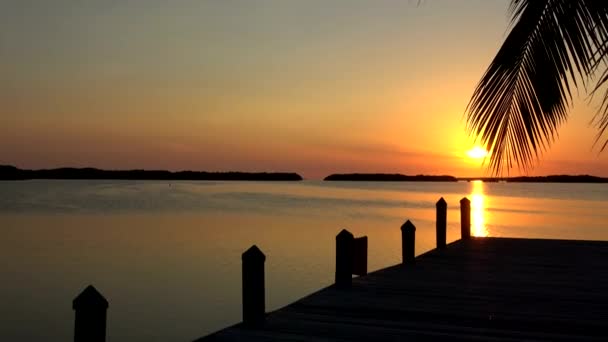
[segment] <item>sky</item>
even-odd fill
[[[88,0],[0,0],[0,163],[26,168],[81,167],[88,166],[109,169],[151,169],[229,171],[292,171],[314,180],[332,173],[369,172],[479,176],[490,174],[479,159],[472,159],[465,153],[476,144],[466,133],[464,111],[476,85],[509,31],[508,0],[405,0],[401,1],[335,0],[217,0]],[[584,91],[580,91],[558,138],[527,175],[584,174],[608,176],[608,152],[601,153],[594,143],[596,131],[590,124],[596,108]],[[515,167],[509,175],[523,174]]]

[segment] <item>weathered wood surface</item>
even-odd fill
[[[203,338],[197,341],[401,341],[410,338],[416,341],[442,340],[459,341],[508,341],[531,340],[564,341],[608,341],[608,242],[495,238],[473,238],[452,243],[443,250],[434,250],[416,258],[416,265],[397,265],[353,279],[352,288],[344,291],[331,286],[267,315],[264,327],[260,329],[248,329],[238,324]]]

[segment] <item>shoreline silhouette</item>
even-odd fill
[[[324,181],[396,181],[416,181],[425,182],[423,181],[432,182],[455,182],[459,180],[455,177],[447,175],[418,175],[412,176],[400,174],[366,173],[352,173],[350,174],[332,174],[324,178]]]
[[[127,170],[106,170],[88,167],[84,168],[65,167],[50,169],[21,169],[11,165],[0,165],[0,180],[8,181],[42,179],[73,180],[194,180],[227,181],[302,181],[304,177],[294,172],[253,172],[231,171],[224,172],[192,171],[145,170],[141,169]],[[343,174],[332,174],[324,178],[323,181],[351,181],[374,182],[447,182],[470,181],[524,183],[608,183],[608,178],[589,175],[558,175],[507,177],[457,177],[449,175],[412,175],[381,173],[347,173]]]
[[[91,180],[95,179],[104,180],[195,180],[240,181],[300,181],[304,179],[297,173],[277,172],[240,172],[236,171],[224,172],[190,171],[178,171],[174,172],[165,170],[105,170],[94,168],[72,168],[68,167],[52,169],[29,170],[7,165],[0,165],[0,180],[19,180],[42,179],[85,180]]]
[[[506,177],[456,177],[448,175],[414,175],[371,173],[353,173],[349,174],[333,174],[324,178],[324,181],[363,181],[386,182],[446,182],[469,181],[480,180],[484,182],[500,182],[523,183],[608,183],[608,178],[588,175],[558,175],[536,176]]]

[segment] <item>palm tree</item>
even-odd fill
[[[467,132],[481,141],[491,153],[488,166],[494,174],[500,174],[516,165],[522,170],[529,170],[540,155],[555,139],[558,127],[566,120],[572,100],[571,89],[581,86],[592,96],[608,81],[608,0],[511,0],[510,11],[512,28],[505,41],[478,84],[467,107]],[[608,89],[592,121],[598,129],[596,144],[600,142],[600,151],[607,147],[608,139],[602,145],[600,141],[608,126]]]

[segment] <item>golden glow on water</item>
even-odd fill
[[[471,223],[472,235],[476,236],[480,236],[484,237],[490,235],[486,227],[485,207],[484,184],[482,180],[477,180],[472,182],[471,205]]]

